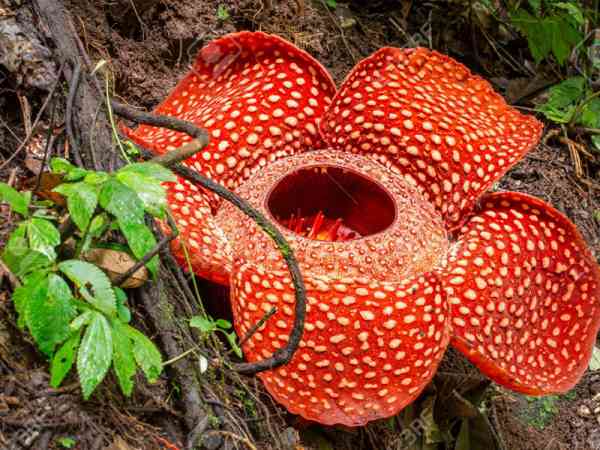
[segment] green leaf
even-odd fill
[[[585,20],[583,12],[578,4],[570,2],[560,2],[553,5],[555,8],[559,8],[565,10],[576,23],[580,25],[584,24]]]
[[[583,37],[580,31],[578,30],[576,21],[572,18],[569,12],[559,12],[543,18],[533,16],[524,9],[519,9],[511,14],[511,22],[527,39],[530,50],[537,64],[552,53],[555,57],[558,63],[562,65],[567,59],[572,49],[576,44],[580,43]]]
[[[91,321],[84,334],[77,356],[77,368],[84,399],[87,400],[98,385],[104,378],[111,364],[113,355],[113,349],[112,334],[110,326],[106,318],[101,314],[97,312],[93,312]]]
[[[0,183],[0,202],[4,202],[8,204],[12,210],[23,216],[28,216],[29,212],[28,209],[31,198],[31,194],[20,193],[9,185],[5,183]]]
[[[121,231],[125,237],[133,254],[137,259],[141,259],[147,253],[155,247],[157,243],[154,235],[148,227],[144,223],[124,222],[119,219],[118,221]],[[159,262],[158,256],[154,256],[146,265],[149,271],[155,276],[158,274]]]
[[[115,179],[111,178],[102,187],[99,197],[100,206],[116,217],[121,223],[135,223],[139,224],[143,223],[144,213],[144,207],[142,202],[137,195],[136,192],[119,181]]]
[[[164,218],[166,207],[166,190],[158,180],[142,175],[138,173],[129,171],[130,172],[121,172],[117,173],[117,179],[130,188],[135,191],[142,202],[146,211],[155,217]]]
[[[529,5],[532,11],[534,12],[536,16],[539,16],[541,13],[541,6],[542,0],[528,0]]]
[[[583,96],[585,92],[585,79],[582,77],[572,77],[550,88],[548,100],[545,104],[538,106],[537,110],[543,113],[549,119],[557,123],[568,123],[572,118],[577,104]]]
[[[131,313],[127,305],[127,296],[124,290],[118,287],[113,287],[116,295],[117,315],[120,320],[125,323],[129,323],[131,319]]]
[[[337,0],[326,0],[326,2],[327,6],[333,9],[335,9],[337,6]]]
[[[61,184],[53,190],[63,195],[67,198],[67,204],[69,212],[73,221],[82,232],[85,231],[96,208],[98,201],[98,196],[94,187],[84,182],[77,183]]]
[[[133,351],[133,342],[125,325],[118,321],[112,321],[113,331],[113,367],[120,385],[123,395],[130,396],[132,392],[134,384],[133,378],[136,372],[136,362]]]
[[[110,280],[103,271],[93,264],[78,260],[68,260],[59,264],[59,270],[63,272],[78,288],[83,298],[99,310],[112,317],[116,317],[116,298]]]
[[[231,322],[228,321],[224,319],[217,319],[215,323],[219,328],[224,329],[226,330],[231,328],[232,326]]]
[[[117,175],[120,174],[134,173],[145,177],[152,178],[158,181],[165,182],[175,182],[177,179],[173,173],[168,169],[158,164],[150,162],[145,162],[143,163],[138,163],[128,164],[117,172]]]
[[[60,234],[57,228],[50,221],[43,219],[33,217],[27,223],[27,233],[29,241],[29,247],[33,250],[41,253],[47,256],[53,262],[56,258],[56,254],[54,247],[60,244]]]
[[[581,116],[579,122],[584,126],[592,128],[600,128],[600,98],[593,98],[592,100],[587,102],[583,107]]]
[[[190,320],[189,325],[194,328],[198,328],[201,332],[205,333],[209,333],[214,332],[217,328],[216,323],[211,319],[207,317],[199,316],[193,316]]]
[[[98,186],[102,184],[107,181],[110,177],[111,176],[107,173],[102,171],[99,171],[95,172],[90,172],[85,176],[84,181],[86,183],[94,186]]]
[[[594,346],[592,350],[591,360],[590,361],[589,366],[589,370],[594,371],[600,371],[600,348],[596,346]]]
[[[551,18],[545,19],[544,24],[550,34],[552,45],[552,52],[560,65],[564,64],[567,60],[574,46],[582,41],[583,36],[573,24],[568,15],[564,15],[556,16]]]
[[[85,235],[81,247],[81,252],[86,253],[90,248],[94,240],[100,238],[106,231],[110,225],[110,219],[107,213],[102,213],[97,215],[91,220],[90,225],[88,231]]]
[[[76,440],[70,437],[62,437],[57,439],[57,443],[64,448],[73,448],[76,444]]]
[[[533,16],[522,8],[511,14],[511,21],[516,28],[527,38],[529,48],[536,63],[538,63],[543,59],[550,54],[552,48],[551,45],[551,37],[547,32],[542,19]]]
[[[68,324],[76,314],[75,308],[71,301],[72,295],[68,285],[61,277],[55,274],[50,274],[47,279],[42,281],[33,291],[27,306],[27,325],[40,350],[48,356],[52,355],[57,345],[64,341],[71,332]]]
[[[65,181],[70,182],[82,180],[85,177],[90,173],[88,170],[79,167],[75,167],[66,174],[63,179]]]
[[[71,369],[75,358],[76,352],[80,342],[81,336],[80,330],[72,334],[70,338],[63,344],[55,354],[51,362],[50,369],[51,378],[50,385],[55,388],[59,387],[62,382]]]
[[[76,331],[80,329],[84,326],[88,324],[91,320],[93,316],[94,311],[90,310],[87,310],[78,316],[71,322],[70,327],[72,331]]]
[[[21,223],[11,234],[2,254],[2,259],[14,275],[21,278],[26,275],[37,270],[48,267],[52,262],[46,255],[30,249],[26,236],[27,227],[26,223]]]
[[[229,12],[225,5],[221,4],[219,4],[217,10],[217,18],[222,21],[226,20],[230,17],[230,13]]]
[[[25,278],[23,284],[14,290],[12,298],[15,309],[18,315],[18,325],[22,330],[27,324],[27,314],[29,307],[29,303],[34,297],[39,296],[44,299],[47,297],[47,272],[34,272]]]
[[[595,151],[600,152],[600,135],[595,135],[591,137],[591,141],[595,148],[594,149]]]
[[[128,325],[124,325],[130,338],[133,340],[133,350],[136,362],[142,369],[149,382],[152,383],[156,381],[162,371],[162,356],[152,341],[139,331]]]
[[[77,167],[75,166],[65,159],[56,157],[50,160],[50,168],[53,173],[60,174],[66,174]]]

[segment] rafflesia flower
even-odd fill
[[[542,128],[540,122],[509,107],[488,83],[451,58],[427,49],[383,48],[356,65],[337,91],[331,77],[313,57],[278,37],[261,33],[241,32],[210,42],[201,52],[192,69],[155,112],[191,121],[209,131],[211,144],[186,162],[190,167],[235,191],[276,223],[297,255],[307,288],[307,313],[302,342],[288,365],[259,374],[270,394],[292,412],[322,423],[354,426],[393,415],[415,399],[433,376],[449,342],[467,356],[485,375],[510,389],[534,395],[563,392],[573,386],[586,369],[600,323],[600,272],[580,234],[569,220],[541,200],[515,192],[485,193],[494,183],[538,142]],[[277,311],[243,347],[249,362],[266,358],[285,345],[294,319],[294,292],[286,266],[271,239],[235,207],[181,179],[168,187],[170,205],[190,254],[193,270],[199,275],[230,286],[236,330],[242,336],[274,306]],[[162,154],[192,139],[183,133],[142,125],[128,134],[133,140]],[[173,249],[185,265],[180,244]]]

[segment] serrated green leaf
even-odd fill
[[[119,219],[118,221],[121,231],[125,237],[133,254],[137,259],[141,259],[147,253],[155,247],[157,243],[154,235],[148,227],[143,223],[125,223]],[[156,255],[145,265],[154,277],[158,274],[159,261]]]
[[[156,381],[162,372],[162,357],[156,346],[143,333],[128,325],[124,325],[130,338],[133,340],[133,350],[136,362],[142,369],[149,382],[152,383]]]
[[[29,303],[34,296],[41,296],[45,298],[47,294],[47,272],[33,272],[23,280],[23,284],[15,289],[13,293],[12,300],[16,311],[18,315],[18,319],[17,323],[19,328],[24,329],[27,323],[27,312],[29,308]]]
[[[71,370],[80,341],[81,337],[80,331],[77,331],[63,344],[55,354],[50,365],[50,372],[51,376],[50,385],[55,388],[58,388],[70,370]]]
[[[135,172],[120,172],[116,175],[118,180],[136,192],[143,204],[146,211],[155,217],[164,218],[166,207],[166,191],[159,181]]]
[[[55,274],[49,274],[48,278],[41,281],[33,291],[27,305],[27,311],[26,322],[29,330],[39,348],[45,355],[50,356],[54,353],[56,346],[65,340],[71,332],[69,323],[76,313],[74,306],[71,301],[72,295],[67,283],[59,276]]]
[[[550,34],[552,45],[552,51],[557,61],[561,65],[565,63],[570,55],[571,51],[576,44],[580,43],[583,38],[583,36],[569,18],[569,15],[563,14],[545,20],[544,24]]]
[[[87,400],[98,385],[104,378],[112,362],[113,354],[113,345],[112,332],[109,324],[106,318],[101,314],[97,312],[92,312],[92,318],[86,330],[80,345],[77,357],[77,368],[84,399]]]
[[[205,333],[209,333],[214,332],[217,328],[216,323],[211,319],[207,317],[199,316],[193,316],[190,320],[189,325],[194,328],[198,328],[201,332]]]
[[[56,258],[56,253],[54,247],[60,244],[60,233],[53,223],[45,219],[37,218],[31,218],[27,223],[27,234],[29,242],[29,247],[33,250],[41,253],[47,256],[53,262]]]
[[[12,210],[23,216],[28,216],[29,213],[28,208],[30,203],[31,197],[30,193],[27,194],[19,192],[7,184],[5,183],[0,183],[0,202],[4,202],[8,204]]]
[[[73,320],[70,325],[71,330],[74,331],[81,329],[84,326],[88,324],[91,320],[93,316],[94,311],[90,310],[87,310],[82,313]]]
[[[175,182],[177,178],[175,176],[170,170],[158,164],[150,162],[146,162],[142,163],[138,163],[128,164],[116,173],[119,174],[135,173],[142,176],[152,178],[158,181],[165,182]]]
[[[110,175],[106,172],[100,171],[96,171],[98,172],[90,172],[85,176],[84,181],[86,183],[94,186],[98,186],[102,184],[107,181],[110,177]]]
[[[136,362],[133,350],[133,343],[131,338],[125,325],[118,321],[112,321],[113,331],[113,367],[118,379],[120,387],[124,395],[130,396],[132,392],[134,384],[133,378],[136,372]]]
[[[47,256],[39,252],[30,249],[26,237],[27,223],[21,223],[11,234],[2,254],[2,260],[16,277],[21,278],[30,273],[46,267],[50,266],[52,262]]]
[[[107,213],[102,213],[93,217],[90,223],[88,231],[85,235],[83,241],[81,245],[81,252],[86,253],[90,248],[94,240],[100,238],[107,230],[110,225],[110,219]]]
[[[60,174],[67,174],[72,170],[76,168],[76,167],[64,158],[55,157],[50,160],[50,168],[53,173]]]
[[[72,220],[82,232],[85,231],[96,208],[98,201],[98,196],[94,187],[84,182],[70,183],[61,184],[53,190],[63,195],[67,198],[67,205]]]
[[[144,215],[144,207],[142,202],[137,195],[136,192],[119,181],[113,178],[111,178],[103,185],[99,196],[99,202],[101,207],[116,217],[121,223],[135,223],[139,224],[143,223]]]
[[[524,9],[519,9],[511,14],[511,22],[527,39],[530,50],[537,64],[552,53],[559,64],[564,64],[574,46],[580,42],[583,37],[578,29],[575,21],[571,18],[570,13],[556,12],[546,17],[536,17],[532,15]]]
[[[78,260],[68,260],[59,264],[59,270],[63,272],[78,288],[82,296],[86,301],[106,314],[112,317],[116,316],[116,298],[110,280],[103,271],[93,264]]]
[[[79,167],[75,167],[66,174],[63,179],[64,181],[71,182],[82,180],[85,177],[90,173],[88,170]]]
[[[582,110],[582,113],[579,122],[584,126],[592,128],[600,128],[600,98],[594,98],[585,104]]]
[[[547,35],[546,30],[541,19],[532,15],[524,9],[519,9],[511,14],[511,21],[516,28],[527,38],[529,48],[536,63],[538,63],[547,56],[548,56],[551,50],[551,36]]]
[[[113,287],[116,295],[117,305],[117,315],[120,320],[125,323],[129,323],[131,319],[131,313],[127,305],[127,296],[124,290],[118,287]]]
[[[548,100],[545,104],[538,106],[537,110],[543,113],[549,119],[557,123],[568,123],[572,118],[577,104],[581,99],[585,92],[585,81],[583,77],[572,77],[550,88]]]
[[[594,371],[600,371],[600,348],[596,346],[594,346],[592,350],[591,360],[590,361],[589,366],[589,370]]]

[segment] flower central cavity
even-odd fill
[[[394,202],[390,195],[380,184],[357,173],[341,167],[331,166],[316,166],[301,169],[287,175],[274,187],[267,201],[268,210],[278,223],[301,236],[311,239],[323,241],[348,241],[372,235],[383,231],[393,223],[396,215]]]
[[[293,156],[273,163],[240,186],[237,193],[278,223],[300,262],[305,274],[313,274],[332,279],[363,277],[373,280],[400,281],[407,277],[429,272],[446,254],[448,243],[440,215],[425,197],[401,175],[392,172],[370,158],[327,150],[321,150]],[[232,206],[224,205],[217,214],[217,220],[232,244],[236,253],[245,259],[268,270],[286,269],[280,254],[266,234]]]

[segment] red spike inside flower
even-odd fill
[[[329,146],[346,151],[368,155],[393,170],[402,173],[408,181],[418,186],[444,217],[449,229],[457,228],[480,196],[513,165],[537,143],[543,126],[532,116],[526,116],[510,106],[496,93],[488,82],[474,75],[463,65],[445,55],[422,48],[414,49],[383,48],[359,63],[346,78],[321,123],[322,133]]]
[[[269,163],[286,156],[321,147],[322,141],[318,132],[319,121],[335,92],[335,86],[329,74],[313,57],[279,37],[262,33],[240,32],[213,41],[201,50],[191,70],[179,83],[167,99],[156,108],[155,113],[179,117],[208,130],[210,138],[209,146],[184,162],[190,167],[233,190],[252,174]],[[231,254],[212,218],[221,201],[216,195],[192,189],[185,183],[169,185],[169,202],[182,233],[181,238],[187,245],[194,272],[218,282],[226,282],[231,264]],[[143,125],[134,130],[124,129],[125,133],[134,141],[160,154],[173,150],[193,139],[186,134],[163,128]],[[187,258],[178,239],[173,245],[174,254],[187,269]]]
[[[574,225],[560,213],[540,200],[520,193],[508,192],[488,195],[482,199],[482,205],[463,228],[447,267],[445,285],[452,311],[453,345],[464,353],[488,376],[506,387],[529,394],[547,394],[567,391],[577,382],[587,367],[600,325],[600,270]]]
[[[440,216],[415,188],[377,163],[363,157],[329,151],[318,151],[295,156],[271,165],[239,188],[238,193],[266,215],[275,219],[298,259],[307,288],[307,313],[303,337],[299,348],[290,362],[281,368],[259,374],[269,392],[291,411],[324,424],[362,425],[368,421],[392,415],[415,399],[434,374],[448,341],[447,306],[437,277],[430,272],[446,253],[448,244]],[[243,347],[249,362],[270,356],[287,342],[293,320],[294,292],[282,255],[267,235],[243,214],[230,205],[224,205],[217,214],[217,221],[232,243],[235,257],[232,281],[232,303],[237,333],[242,335],[270,309],[275,306],[278,310]],[[337,222],[358,234],[335,240],[328,235]]]

